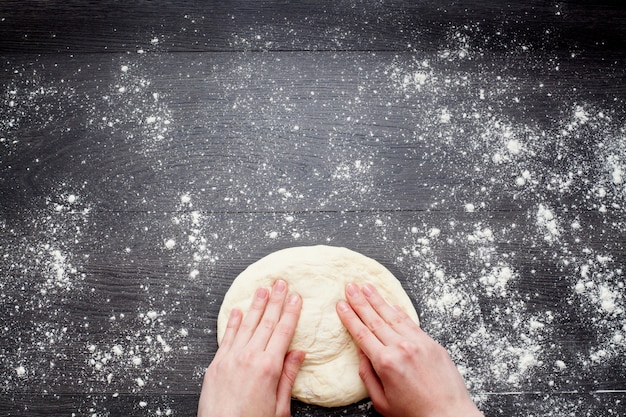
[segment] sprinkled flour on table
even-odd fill
[[[343,74],[342,90],[331,96],[317,80],[295,79],[298,61],[279,54],[259,57],[240,54],[227,63],[184,68],[173,78],[183,83],[188,73],[206,90],[221,88],[220,107],[198,109],[192,116],[203,132],[193,137],[195,126],[182,126],[187,108],[168,94],[149,54],[126,56],[115,63],[95,95],[80,90],[80,82],[50,83],[42,71],[20,67],[3,89],[0,122],[0,163],[5,172],[21,152],[28,152],[26,130],[69,134],[55,116],[81,111],[84,134],[98,146],[83,164],[97,164],[110,148],[120,147],[133,156],[126,163],[147,170],[141,173],[127,167],[102,174],[102,184],[84,183],[69,170],[38,186],[45,199],[1,213],[0,306],[6,317],[1,326],[0,393],[11,395],[20,392],[105,392],[77,406],[77,414],[107,415],[110,400],[132,394],[135,411],[148,415],[175,415],[169,400],[151,401],[142,395],[196,390],[206,363],[197,363],[193,375],[178,376],[176,367],[185,360],[206,361],[204,340],[214,340],[208,319],[199,317],[215,306],[234,261],[242,268],[270,248],[315,243],[377,249],[369,254],[393,267],[417,303],[425,330],[447,347],[477,401],[487,408],[497,393],[540,392],[546,416],[599,415],[595,408],[551,394],[600,389],[587,381],[605,382],[626,356],[624,231],[626,227],[626,119],[610,105],[562,97],[559,117],[538,120],[527,94],[558,94],[539,82],[526,93],[528,79],[516,74],[513,64],[467,72],[464,64],[483,55],[461,30],[450,32],[450,46],[433,54],[339,54],[330,63],[340,62],[358,75]],[[246,144],[255,161],[243,161],[228,153],[226,140],[219,166],[204,164],[215,159],[202,146],[222,139],[223,127],[211,126],[204,114],[219,110],[226,120],[230,141]],[[332,128],[324,130],[306,119],[307,113],[327,117]],[[179,184],[176,176],[193,169],[195,182]],[[167,158],[175,149],[184,149],[184,160]],[[267,96],[254,95],[265,83],[272,86]],[[545,70],[549,76],[558,65],[548,59]],[[370,403],[358,405],[359,412],[370,415]],[[161,37],[152,37],[146,48],[160,44]],[[42,161],[27,160],[34,172]],[[298,415],[314,412],[303,406]],[[106,197],[94,190],[104,186]],[[12,323],[31,323],[27,329]],[[78,304],[82,311],[67,311]]]

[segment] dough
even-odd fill
[[[367,391],[358,374],[359,358],[357,349],[350,335],[340,321],[335,308],[337,302],[345,297],[344,289],[347,282],[353,282],[362,285],[368,282],[374,285],[388,302],[399,305],[417,322],[418,317],[411,301],[398,280],[382,265],[370,258],[345,248],[320,245],[316,246],[294,247],[275,252],[253,263],[234,280],[225,297],[218,316],[218,344],[222,339],[230,313],[233,308],[240,308],[245,314],[248,310],[255,290],[260,286],[270,287],[276,279],[281,278],[288,282],[290,292],[297,292],[304,298],[301,314],[290,348],[305,351],[306,357],[297,377],[292,392],[293,397],[304,402],[329,407],[342,406],[354,403],[367,397]]]

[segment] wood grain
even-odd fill
[[[7,83],[20,92],[34,82],[44,92],[31,99],[18,96],[21,105],[11,112],[20,125],[9,130],[9,137],[26,144],[10,154],[3,169],[0,191],[7,210],[34,204],[39,207],[51,203],[41,199],[43,191],[65,181],[85,190],[100,210],[170,210],[184,192],[194,196],[194,209],[218,211],[331,210],[463,210],[464,201],[476,198],[470,194],[483,187],[493,191],[489,210],[524,209],[538,200],[571,199],[579,205],[578,197],[591,188],[600,172],[589,171],[590,184],[582,184],[578,194],[566,195],[549,191],[549,177],[538,178],[537,192],[527,192],[514,185],[515,170],[532,169],[540,177],[545,171],[565,176],[572,161],[597,158],[595,143],[620,134],[624,119],[621,104],[611,105],[612,119],[577,133],[584,136],[565,145],[563,165],[554,165],[553,156],[563,145],[560,133],[562,116],[579,100],[594,100],[587,91],[606,99],[623,96],[626,78],[615,69],[610,83],[587,80],[579,93],[571,93],[581,86],[575,62],[561,64],[560,70],[540,75],[518,71],[529,63],[526,58],[509,58],[496,68],[483,68],[481,59],[473,68],[459,68],[457,63],[441,61],[430,65],[433,81],[420,92],[413,86],[403,87],[397,79],[419,70],[410,53],[347,53],[332,55],[313,53],[268,54],[166,54],[137,59],[123,56],[93,55],[77,58],[39,57],[17,76],[7,77]],[[509,125],[516,136],[525,137],[533,149],[510,166],[491,163],[491,156],[506,149],[497,124]],[[442,108],[454,113],[461,128],[444,126],[438,120]],[[477,96],[480,88],[493,94],[488,106]],[[468,80],[460,87],[449,86],[443,78]],[[513,87],[520,104],[516,105],[509,93]],[[462,116],[474,111],[481,119]],[[126,64],[132,68],[126,74],[119,69]],[[37,119],[29,119],[37,108]],[[536,88],[542,82],[547,90]],[[54,83],[62,77],[64,85]]]
[[[18,2],[10,0],[3,2],[1,9],[3,37],[1,52],[24,53],[132,52],[140,50],[193,51],[290,50],[421,50],[436,49],[449,41],[450,29],[471,30],[468,22],[477,26],[471,41],[489,42],[491,48],[505,47],[523,37],[532,45],[539,47],[570,47],[572,37],[580,48],[596,47],[599,40],[612,50],[622,52],[626,41],[620,25],[624,23],[625,13],[621,5],[608,1],[589,3],[571,1],[552,4],[539,1],[526,2],[516,1],[505,4],[478,1],[464,4],[452,1],[417,3],[409,1],[367,2],[353,4],[345,1],[311,1],[297,2],[256,1],[253,6],[245,2],[143,1],[124,3],[112,0],[90,3],[88,8],[80,1],[54,2]],[[156,37],[158,44],[150,43]]]
[[[7,1],[0,6],[0,415],[177,415],[195,415],[203,371],[216,351],[215,329],[220,303],[232,280],[249,264],[275,250],[297,245],[343,245],[380,261],[398,277],[416,305],[424,329],[449,349],[486,416],[620,416],[626,414],[626,373],[623,342],[626,199],[619,169],[626,170],[624,139],[626,120],[626,8],[614,2],[548,2],[272,1],[99,1]],[[368,402],[329,411],[293,401],[293,416],[376,416]]]

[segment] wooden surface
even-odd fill
[[[216,314],[229,284],[249,263],[279,248],[320,243],[348,247],[379,260],[399,278],[415,302],[425,330],[447,347],[486,416],[626,416],[626,298],[624,290],[626,207],[626,9],[615,2],[547,2],[261,1],[150,1],[109,1],[3,1],[0,13],[0,415],[194,415],[203,372],[216,350]],[[375,416],[367,402],[339,409],[322,409],[293,402],[294,416]]]

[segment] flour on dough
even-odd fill
[[[359,360],[357,348],[349,334],[338,318],[335,307],[338,301],[345,298],[344,288],[349,281],[361,285],[369,282],[374,285],[389,303],[399,305],[418,323],[418,317],[410,299],[397,279],[383,266],[371,258],[345,248],[319,245],[289,248],[275,252],[253,263],[234,280],[225,297],[218,316],[218,343],[222,340],[230,312],[234,308],[240,308],[245,314],[248,310],[255,290],[260,286],[270,287],[276,279],[281,278],[288,282],[290,292],[298,292],[303,298],[303,308],[290,349],[306,351],[306,358],[296,379],[292,392],[293,397],[304,402],[329,407],[342,406],[354,403],[367,397],[367,391],[358,374]]]

